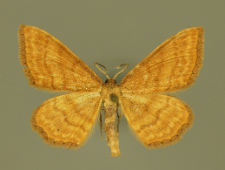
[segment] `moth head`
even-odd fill
[[[106,85],[108,83],[116,83],[116,80],[112,79],[106,79],[105,81]]]

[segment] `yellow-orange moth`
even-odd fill
[[[109,78],[106,72],[100,68],[101,64],[94,63],[108,78],[104,84],[98,75],[60,41],[48,33],[36,27],[24,25],[21,25],[19,29],[20,60],[22,65],[27,66],[23,69],[30,85],[43,89],[55,91],[69,91],[69,93],[46,100],[41,106],[34,110],[31,121],[33,129],[38,132],[45,142],[53,146],[63,146],[69,148],[78,148],[85,142],[96,120],[99,119],[100,127],[102,122],[101,117],[101,109],[105,110],[104,130],[106,134],[108,145],[110,146],[112,156],[117,156],[121,155],[119,147],[119,121],[123,112],[132,129],[141,143],[150,148],[156,148],[169,145],[179,140],[186,130],[192,126],[194,116],[190,107],[178,98],[166,94],[163,92],[175,92],[190,87],[195,81],[198,75],[202,65],[203,55],[203,44],[204,40],[203,35],[204,31],[202,27],[194,27],[186,29],[178,33],[167,40],[158,47],[128,73],[122,80],[120,84],[116,84],[115,79],[129,64],[124,64],[119,66],[125,66],[124,69],[117,73],[114,78]],[[121,107],[122,112],[118,112],[118,107]],[[116,117],[118,117],[118,121],[116,124]]]

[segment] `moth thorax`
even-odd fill
[[[112,93],[111,95],[110,93],[110,100],[115,103],[118,103],[118,99],[119,100],[117,95],[116,95]]]

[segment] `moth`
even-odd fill
[[[132,130],[142,144],[149,148],[156,148],[173,144],[180,139],[187,129],[192,127],[194,116],[190,107],[181,100],[176,97],[167,94],[164,92],[176,92],[190,87],[195,81],[202,66],[203,56],[204,31],[202,27],[193,27],[185,29],[168,39],[158,47],[130,71],[122,80],[118,85],[115,79],[129,64],[121,64],[125,68],[119,72],[112,79],[107,75],[105,67],[99,63],[95,63],[99,70],[106,75],[107,79],[104,84],[99,76],[69,49],[61,42],[50,34],[34,26],[21,25],[18,32],[19,40],[19,57],[29,84],[37,88],[55,91],[68,91],[68,93],[46,100],[41,106],[34,110],[31,120],[32,128],[43,138],[45,142],[53,146],[72,148],[77,148],[83,145],[87,139],[95,122],[98,119],[102,129],[102,119],[101,110],[104,110],[104,130],[106,134],[106,139],[111,151],[113,157],[121,155],[119,147],[119,124],[122,114],[124,114]]]

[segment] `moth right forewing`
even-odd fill
[[[137,65],[124,77],[120,84],[121,88],[121,92],[124,94],[148,94],[162,92],[172,92],[190,87],[195,81],[195,80],[198,75],[202,65],[203,55],[203,47],[204,39],[203,35],[204,31],[202,27],[193,27],[184,30],[178,33],[167,40],[158,47]]]

